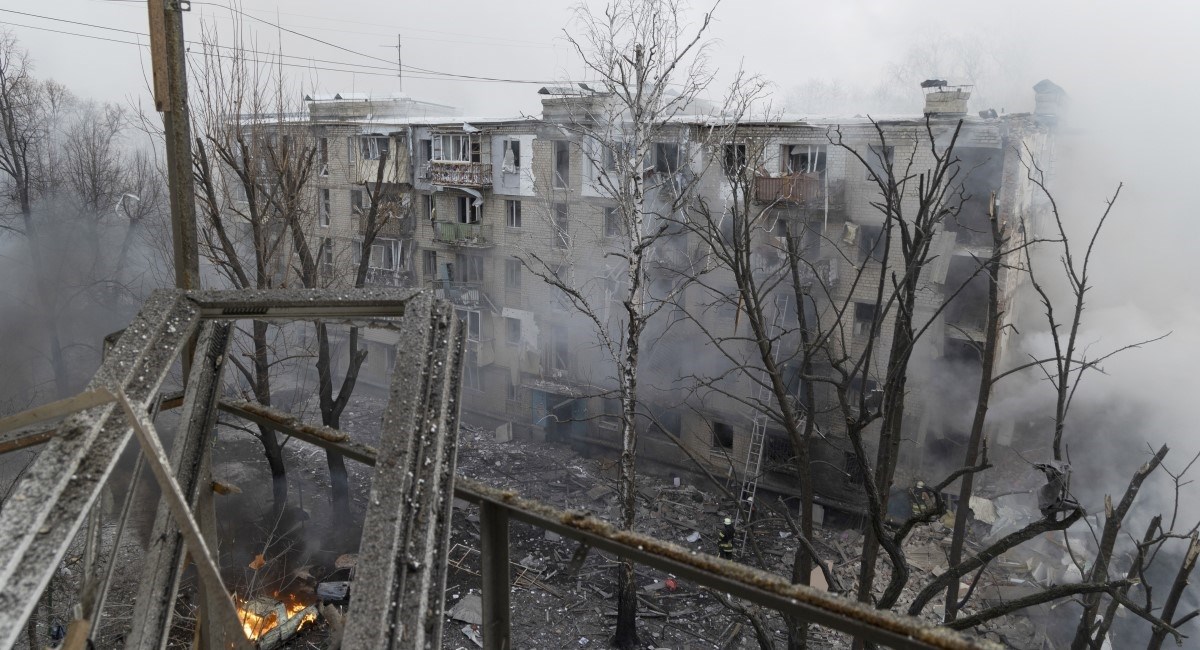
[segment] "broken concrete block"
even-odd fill
[[[317,585],[316,593],[319,601],[341,603],[347,602],[349,598],[350,582],[346,581],[336,581],[332,582],[322,582]]]
[[[548,541],[558,542],[562,540],[562,536],[558,534],[548,530],[544,534],[544,539]]]

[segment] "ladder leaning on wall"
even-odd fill
[[[762,466],[768,417],[766,409],[769,405],[777,402],[771,388],[771,382],[767,371],[764,367],[756,392],[756,399],[763,408],[754,408],[750,414],[751,428],[743,470],[735,526],[741,526],[750,521]],[[767,335],[773,347],[772,355],[774,363],[778,368],[781,347],[780,336],[781,324],[788,310],[792,308],[792,295],[785,293],[777,295],[774,302],[775,310],[774,316],[768,328]],[[744,545],[745,535],[740,538]]]

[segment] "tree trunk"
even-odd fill
[[[273,499],[271,513],[273,518],[277,518],[286,506],[288,489],[285,463],[282,454],[282,449],[273,429],[259,425],[260,437],[271,472],[272,480]],[[271,393],[267,337],[268,323],[255,320],[252,325],[253,355],[255,382],[254,390],[257,401],[266,406],[271,406]]]
[[[973,422],[963,464],[964,468],[976,466],[992,389],[992,379],[998,335],[999,301],[999,269],[1003,243],[995,212],[995,196],[993,192],[989,208],[989,214],[993,238],[992,254],[986,265],[988,284],[988,300],[984,346],[981,352],[981,373]],[[962,476],[949,557],[949,566],[955,566],[961,561],[973,484],[974,471]],[[952,581],[947,588],[944,621],[948,623],[954,620],[957,614],[959,581]]]

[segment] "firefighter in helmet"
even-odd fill
[[[724,526],[718,535],[718,544],[719,557],[723,559],[732,559],[733,555],[736,532],[731,518],[727,517],[724,520]]]

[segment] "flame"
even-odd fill
[[[250,601],[235,595],[235,602],[245,635],[249,640],[256,641],[281,623],[278,616],[279,609],[270,603],[278,603],[286,613],[286,620],[290,620],[308,607],[292,593],[281,597],[276,591],[273,602],[263,598]],[[306,612],[296,628],[297,632],[308,624],[317,620],[316,612]]]

